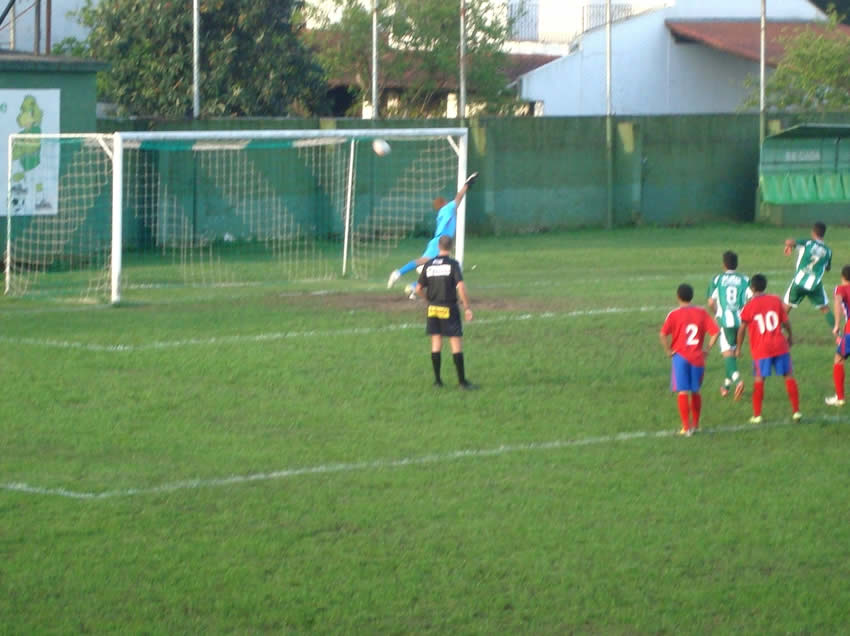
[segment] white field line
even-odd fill
[[[610,282],[613,278],[583,278],[571,273],[571,276],[550,280],[519,281],[501,282],[489,284],[474,284],[475,289],[485,289],[490,290],[516,288],[560,287],[581,284],[595,285]],[[72,312],[106,309],[112,307],[107,303],[87,303],[83,305],[76,304],[45,307],[19,308],[10,309],[0,308],[0,316],[10,316],[49,313]],[[243,288],[254,288],[268,286],[262,283],[235,283],[202,285],[166,285],[162,284],[130,285],[127,289],[172,289]],[[697,279],[708,281],[720,270],[708,272],[647,275],[627,277],[629,282],[636,282],[670,280],[688,281]],[[220,300],[232,300],[239,297],[207,295],[205,296],[191,296],[184,300],[145,300],[146,305],[173,305],[177,303],[193,303]],[[296,297],[347,294],[346,290],[313,290],[305,291],[281,292],[275,295],[279,297]],[[385,291],[385,283],[375,285],[368,285],[358,290],[364,292]],[[789,274],[789,270],[766,270],[761,272],[768,276]],[[612,272],[612,277],[620,276],[620,273]],[[778,289],[771,285],[772,290]],[[787,283],[783,283],[783,290]]]
[[[623,280],[629,283],[653,281],[674,280],[681,282],[689,282],[694,280],[705,281],[706,285],[720,270],[715,271],[683,274],[679,273],[632,276],[625,275],[621,272],[613,272],[609,278],[582,278],[574,275],[554,280],[515,281],[486,284],[474,284],[474,289],[493,289],[525,287],[539,288],[586,285],[610,284],[612,280]],[[761,272],[765,276],[782,275],[787,275],[790,281],[793,272],[789,270],[766,270]],[[771,293],[779,293],[774,279],[771,277]],[[781,289],[785,289],[787,281],[783,280]],[[464,271],[464,275],[467,279],[471,275]],[[477,273],[472,273],[473,280]],[[696,289],[700,289],[700,285],[696,285]]]
[[[654,439],[672,437],[677,433],[673,429],[653,432],[632,432],[562,441],[504,445],[488,449],[471,449],[406,458],[330,464],[219,478],[185,480],[154,486],[92,492],[76,491],[64,488],[45,488],[19,482],[5,483],[0,484],[0,490],[36,495],[51,496],[79,500],[98,500],[170,493],[178,491],[232,486],[249,483],[286,479],[303,476],[355,472],[368,472],[407,467],[440,464],[467,459],[492,458],[514,453],[548,451],[623,442],[642,439]],[[750,432],[792,426],[792,420],[787,419],[755,425],[725,426],[705,430],[691,440],[683,440],[683,443],[698,443],[698,438],[719,434]],[[823,415],[810,418],[804,422],[847,422],[847,417]],[[805,425],[798,422],[794,426]]]
[[[32,315],[52,313],[71,313],[85,311],[99,311],[112,309],[112,305],[107,302],[87,302],[78,300],[68,302],[68,304],[56,304],[22,308],[16,307],[9,307],[0,309],[0,316],[13,317],[21,315]],[[178,300],[154,300],[146,299],[143,304],[157,306],[171,306],[179,304],[199,303],[213,301],[228,301],[239,300],[241,296],[222,296],[206,295],[204,296],[192,296]],[[285,298],[291,297],[295,298],[299,297],[320,296],[338,294],[343,295],[344,291],[318,290],[303,291],[281,292],[274,296]],[[384,285],[367,288],[366,291],[386,290]],[[258,286],[253,284],[233,285],[235,287],[253,287]],[[181,286],[180,289],[195,289],[190,286]],[[158,288],[155,284],[144,288]],[[218,285],[210,285],[205,288],[214,288]]]
[[[423,329],[424,322],[402,323],[374,328],[361,327],[321,330],[274,332],[251,335],[227,335],[204,338],[193,338],[168,341],[159,341],[137,344],[103,344],[35,338],[25,338],[0,336],[0,343],[62,349],[71,349],[95,352],[114,352],[121,353],[171,349],[193,346],[215,346],[229,344],[250,344],[312,337],[365,335],[386,333],[411,329]],[[671,307],[650,307],[616,308],[607,308],[575,311],[563,313],[544,312],[537,314],[523,314],[493,318],[477,319],[466,326],[483,325],[532,320],[585,317],[612,314],[670,311]]]

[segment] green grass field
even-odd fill
[[[782,238],[809,233],[749,225],[595,231],[469,240],[465,273],[476,319],[466,325],[466,370],[480,391],[458,391],[448,348],[443,357],[444,389],[433,388],[422,306],[385,289],[386,273],[401,260],[418,255],[424,241],[411,242],[368,282],[341,281],[258,288],[140,290],[116,308],[15,299],[0,299],[3,417],[0,463],[0,634],[79,633],[461,633],[465,634],[662,633],[842,633],[850,629],[850,507],[850,412],[825,407],[823,397],[832,393],[833,339],[821,315],[807,304],[790,314],[797,340],[792,352],[805,419],[793,425],[782,380],[767,379],[763,425],[749,426],[750,391],[740,403],[719,397],[723,363],[714,351],[706,371],[701,435],[677,438],[678,414],[669,387],[669,365],[656,336],[681,281],[693,283],[700,301],[725,249],[737,250],[743,273],[764,272],[771,292],[782,294],[794,264],[782,254]],[[850,255],[850,228],[830,228],[826,237],[836,256],[829,291]],[[749,381],[749,355],[741,365]]]

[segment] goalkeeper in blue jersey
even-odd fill
[[[389,290],[403,275],[423,265],[439,254],[439,240],[441,236],[448,236],[454,239],[456,228],[456,214],[457,208],[470,186],[474,183],[478,176],[477,171],[469,176],[452,201],[447,202],[443,197],[437,197],[433,202],[434,209],[437,213],[436,228],[433,238],[429,241],[421,257],[417,259],[410,261],[390,274],[387,285]],[[415,298],[417,283],[412,283],[407,291],[411,299]]]

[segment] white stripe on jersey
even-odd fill
[[[797,273],[794,279],[794,283],[799,286],[809,291],[813,288],[816,280],[815,274],[806,271],[802,270]]]
[[[426,273],[426,277],[443,277],[451,275],[451,264],[433,264],[427,268]]]

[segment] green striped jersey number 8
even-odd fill
[[[726,288],[726,299],[728,308],[733,309],[737,307],[738,297],[738,291],[737,287],[730,286]]]

